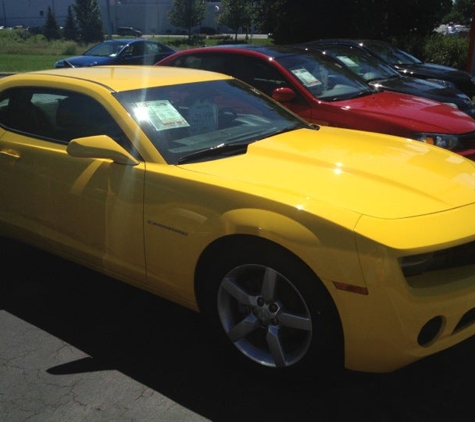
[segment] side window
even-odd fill
[[[153,54],[155,55],[160,53],[160,50],[159,45],[150,43],[145,43],[146,47],[145,54]]]
[[[143,56],[145,53],[145,44],[141,42],[140,43],[136,43],[132,44],[132,55],[135,56]]]
[[[226,63],[226,56],[221,56],[209,54],[201,55],[201,69],[210,71],[223,73],[226,74],[230,74],[231,72]]]
[[[10,90],[4,93],[0,99],[0,124],[8,129],[24,133],[32,137],[67,142],[75,138],[97,135],[108,135],[134,155],[138,156],[131,143],[117,123],[102,105],[92,98],[81,94],[59,90],[44,90],[40,88],[22,88]]]
[[[69,93],[57,101],[57,107],[55,117],[55,138],[67,142],[74,138],[84,137],[96,135],[108,135],[120,143],[123,143],[125,136],[120,127],[102,105],[90,97],[75,93]]]
[[[8,118],[9,112],[8,114],[9,108],[9,97],[3,97],[1,98],[0,99],[0,126],[6,127],[10,126],[8,124]]]
[[[47,94],[42,95],[36,89],[28,88],[7,90],[0,100],[0,123],[7,128],[37,137],[51,137],[54,132],[55,103],[53,98]]]
[[[249,57],[237,56],[233,56],[231,60],[230,67],[233,76],[244,81],[270,96],[271,96],[274,89],[287,86],[289,86],[278,70],[260,60]]]
[[[230,74],[230,70],[228,69],[226,56],[210,54],[206,53],[207,54],[198,54],[190,55],[177,59],[173,66],[207,70],[226,74]]]
[[[202,63],[202,61],[200,57],[193,55],[189,56],[186,56],[182,58],[177,59],[173,66],[190,68],[197,69],[201,69]]]
[[[122,51],[121,56],[126,55],[133,55],[133,46],[131,45],[127,45],[125,49]]]

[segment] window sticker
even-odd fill
[[[215,105],[211,103],[207,100],[197,100],[191,105],[189,112],[189,119],[191,126],[193,135],[204,133],[216,130],[217,126],[217,110]]]
[[[292,73],[302,82],[304,86],[308,87],[319,86],[317,85],[322,85],[322,82],[320,81],[306,69],[302,68],[303,69],[296,69],[292,70]]]
[[[188,127],[190,126],[186,120],[172,104],[167,100],[159,100],[156,101],[137,103],[135,105],[134,113],[136,118],[139,122],[144,121],[148,122],[158,131],[175,128]]]
[[[352,59],[347,56],[337,56],[337,58],[343,62],[346,65],[350,67],[356,67],[357,65]]]

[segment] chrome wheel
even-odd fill
[[[238,349],[242,353],[252,360],[264,366],[280,368],[293,365],[305,357],[310,347],[312,340],[312,317],[306,302],[292,282],[280,273],[273,269],[264,265],[246,264],[237,267],[227,273],[219,285],[217,301],[217,309],[221,323],[228,337]]]

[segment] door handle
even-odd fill
[[[6,150],[0,150],[0,155],[5,156],[12,158],[18,159],[20,158],[20,154],[16,151],[8,149]]]

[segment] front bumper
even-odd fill
[[[475,204],[439,214],[395,221],[380,221],[378,226],[368,220],[369,226],[365,227],[365,220],[358,228],[361,234],[366,232],[365,236],[358,234],[356,239],[363,273],[368,291],[367,295],[338,290],[332,292],[340,312],[345,340],[345,364],[348,369],[369,372],[390,372],[455,345],[475,334],[475,255],[469,259],[473,262],[448,268],[429,271],[413,276],[404,277],[398,261],[402,257],[448,248],[475,241]],[[384,232],[388,240],[386,245],[377,244],[367,236]]]

